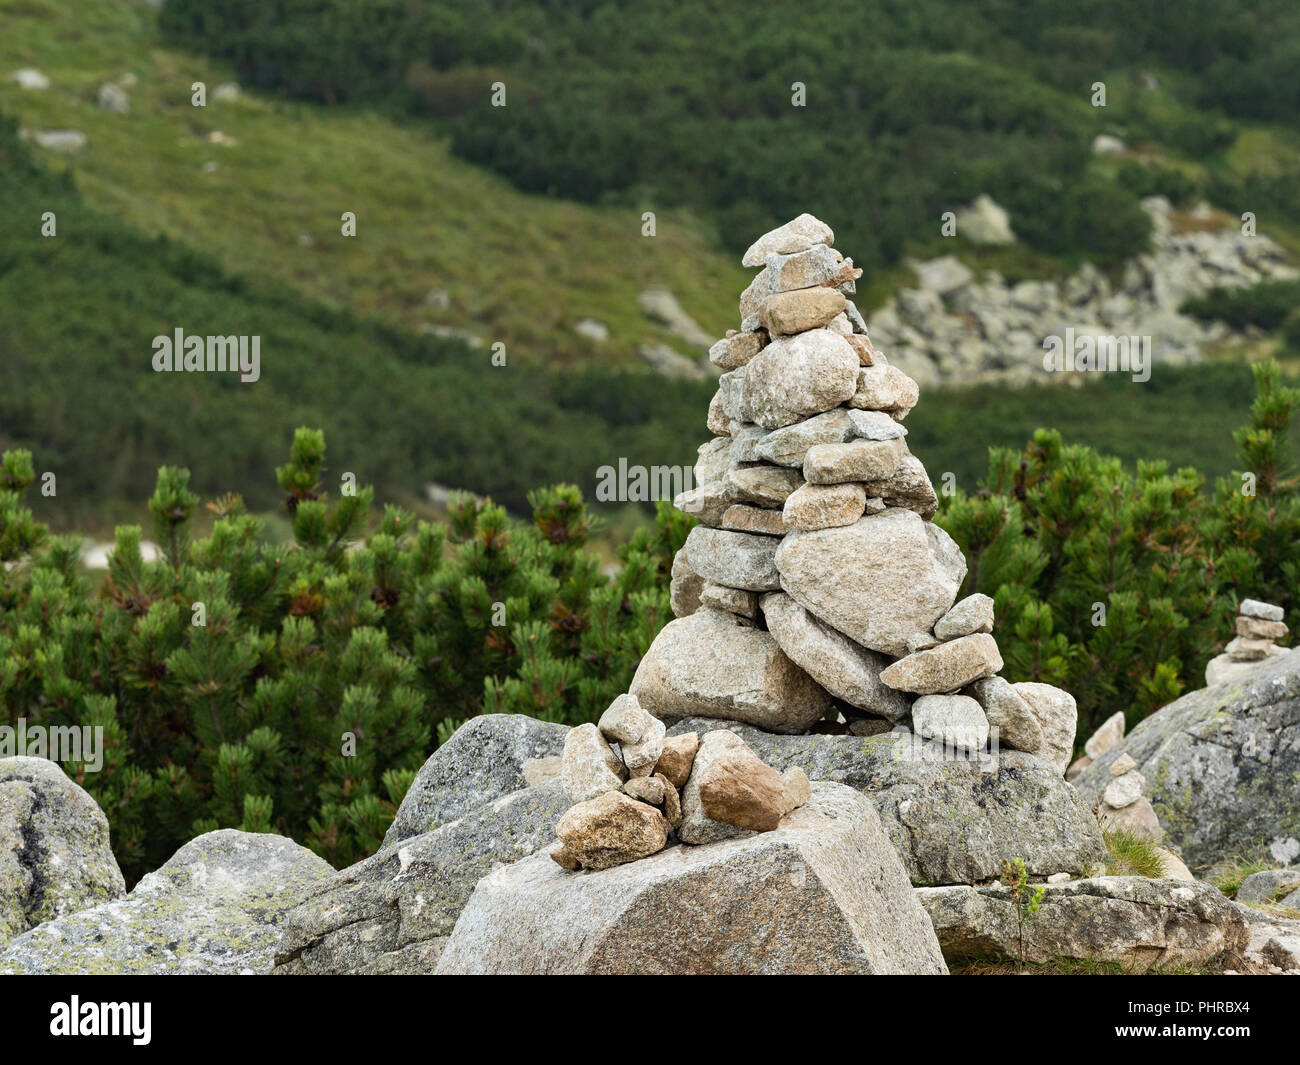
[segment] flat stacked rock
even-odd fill
[[[555,863],[566,869],[600,870],[645,858],[663,849],[672,838],[686,844],[701,844],[776,830],[784,816],[807,802],[811,786],[804,771],[795,767],[783,774],[764,763],[740,737],[729,731],[691,732],[665,739],[665,724],[641,707],[635,695],[619,695],[596,723],[577,726],[567,735],[562,758],[562,782],[571,806],[560,818],[555,828],[559,841],[549,853]]]
[[[740,300],[741,327],[713,345],[709,358],[723,371],[706,420],[715,437],[700,447],[694,487],[674,502],[699,520],[674,562],[671,600],[675,617],[659,634],[637,670],[629,690],[649,713],[670,723],[692,716],[740,722],[778,733],[804,734],[824,719],[843,722],[855,734],[870,736],[902,726],[943,747],[973,753],[997,745],[1042,755],[1064,772],[1072,754],[1078,713],[1071,695],[1045,684],[1011,684],[997,676],[1003,664],[993,632],[993,600],[979,593],[956,601],[968,568],[959,547],[933,520],[939,501],[924,466],[907,448],[905,419],[920,397],[917,384],[874,348],[852,299],[861,271],[834,249],[831,227],[806,214],[761,237],[744,255],[744,265],[761,268]]]
[[[1228,643],[1224,651],[1209,662],[1206,669],[1206,684],[1212,685],[1232,678],[1252,669],[1262,661],[1288,652],[1288,648],[1277,646],[1275,641],[1287,638],[1289,630],[1283,619],[1284,611],[1282,607],[1247,598],[1239,604],[1235,628],[1235,638]]]

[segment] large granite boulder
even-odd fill
[[[44,923],[14,940],[0,957],[0,973],[63,974],[251,974],[270,972],[284,912],[335,873],[324,860],[285,837],[222,829],[192,839],[159,869],[145,876],[126,897]]]
[[[676,845],[642,860],[595,872],[568,872],[542,853],[496,871],[480,882],[455,927],[438,966],[438,973],[767,974],[941,974],[947,972],[934,934],[870,803],[847,787],[815,783],[809,803],[787,815],[773,831],[701,846]]]
[[[1263,857],[1274,840],[1300,836],[1300,650],[1261,663],[1251,674],[1189,693],[1140,722],[1126,737],[1091,763],[1073,782],[1090,805],[1098,803],[1110,779],[1110,768],[1119,757],[1130,756],[1145,779],[1145,789],[1163,828],[1165,841],[1195,870],[1236,856]]]
[[[872,801],[914,884],[970,884],[991,881],[1000,875],[1002,860],[1022,857],[1031,875],[1046,876],[1063,872],[1086,874],[1106,858],[1095,816],[1050,762],[1036,755],[1005,749],[995,756],[987,753],[941,758],[939,751],[903,729],[866,738],[848,735],[777,736],[746,725],[704,718],[687,718],[669,730],[669,735],[726,728],[738,734],[763,761],[779,770],[801,767],[811,780],[841,782],[866,794]]]
[[[673,620],[660,631],[642,659],[628,689],[651,714],[670,722],[696,713],[750,723],[777,732],[802,733],[824,715],[832,705],[829,694],[786,655],[770,633],[735,615],[706,607],[687,617]]]
[[[891,509],[859,519],[852,525],[807,532],[787,533],[774,556],[782,588],[816,617],[864,647],[896,657],[906,655],[908,637],[926,631],[953,606],[967,567],[960,550],[946,533],[909,510]]]
[[[541,759],[561,757],[569,727],[542,721],[524,715],[486,714],[470,719],[426,760],[404,798],[383,842],[386,846],[456,820],[476,808],[537,781],[529,778]]]
[[[1024,922],[1024,962],[1047,963],[1062,958],[1120,963],[1133,968],[1204,965],[1224,955],[1237,956],[1246,949],[1250,933],[1238,907],[1209,884],[1176,880],[1105,876],[1043,886],[1045,892],[1038,912]],[[1019,933],[1015,901],[1009,887],[945,886],[918,889],[917,894],[931,919],[948,962],[980,959],[1019,960]]]
[[[0,759],[0,950],[15,936],[39,924],[123,896],[125,881],[109,846],[109,824],[100,807],[53,762],[43,758],[13,757]]]
[[[385,845],[378,853],[336,874],[286,915],[284,940],[276,947],[276,974],[385,973],[428,973],[436,963],[445,940],[478,881],[496,867],[535,854],[553,865],[546,852],[556,841],[556,824],[570,806],[562,781],[555,779],[496,798],[459,819],[425,833]]]

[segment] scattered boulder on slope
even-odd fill
[[[39,924],[121,897],[125,891],[124,879],[110,848],[108,820],[90,795],[72,781],[57,764],[44,758],[11,757],[0,759],[0,951],[14,937]]]
[[[871,805],[847,787],[815,783],[809,803],[786,816],[774,831],[702,846],[674,846],[642,860],[601,871],[570,873],[540,854],[496,871],[480,882],[455,927],[438,966],[438,973],[877,974],[947,972],[935,936]]]
[[[285,837],[226,829],[207,833],[188,842],[157,871],[146,875],[126,897],[51,920],[14,939],[0,958],[0,973],[57,974],[231,974],[270,972],[277,943],[281,940],[284,912],[332,876],[335,871],[321,858]]]

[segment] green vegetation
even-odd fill
[[[1223,894],[1234,899],[1245,878],[1255,873],[1274,869],[1278,867],[1276,862],[1268,859],[1250,860],[1239,856],[1232,861],[1221,864],[1213,870],[1209,879]]]
[[[193,835],[220,827],[287,833],[341,868],[375,851],[418,767],[460,719],[482,712],[512,712],[573,723],[594,719],[626,685],[629,675],[668,615],[667,576],[672,556],[685,537],[685,519],[665,507],[655,533],[640,532],[624,550],[616,577],[605,576],[595,555],[584,549],[593,522],[575,488],[564,486],[531,493],[532,522],[513,523],[499,506],[462,500],[447,527],[420,522],[394,505],[372,517],[373,488],[327,493],[323,483],[324,435],[303,428],[295,434],[290,461],[275,472],[294,530],[290,545],[269,545],[237,495],[208,503],[216,518],[210,537],[190,538],[198,496],[189,489],[189,471],[164,466],[149,506],[164,559],[148,564],[140,556],[141,528],[119,527],[106,581],[97,592],[78,571],[76,539],[48,536],[22,502],[36,475],[28,452],[6,451],[0,476],[0,706],[33,725],[102,726],[105,766],[91,775],[74,763],[64,766],[106,810],[118,860],[131,879],[157,866]]]
[[[733,250],[801,210],[840,220],[840,243],[869,271],[897,261],[905,248],[937,231],[941,214],[985,191],[1010,208],[1018,234],[1034,249],[1107,263],[1134,253],[1145,229],[1132,182],[1113,183],[1105,166],[1090,166],[1091,137],[1120,128],[1150,156],[1153,144],[1191,164],[1180,196],[1214,189],[1231,208],[1277,213],[1296,224],[1295,177],[1235,170],[1226,156],[1247,122],[1271,122],[1296,130],[1295,80],[1284,74],[1300,51],[1300,14],[1275,0],[1170,7],[1092,0],[1077,4],[876,0],[843,8],[799,9],[770,0],[734,7],[654,0],[635,5],[514,3],[486,5],[477,0],[290,0],[270,6],[243,0],[170,0],[162,20],[170,39],[227,59],[254,83],[308,99],[375,103],[450,131],[457,152],[506,176],[521,189],[595,203],[688,205],[710,217]],[[1106,107],[1091,104],[1097,82],[1107,84]],[[505,86],[506,106],[492,106],[492,85]]]
[[[1114,876],[1135,876],[1155,878],[1164,876],[1165,865],[1157,844],[1148,838],[1122,828],[1104,830],[1103,837],[1108,854],[1106,874]]]
[[[166,235],[211,256],[255,285],[285,283],[315,301],[417,331],[429,324],[461,327],[485,343],[504,342],[512,364],[557,367],[644,368],[635,348],[642,343],[674,343],[674,338],[640,312],[636,298],[647,286],[666,285],[705,329],[718,334],[735,323],[736,296],[749,282],[736,257],[720,253],[710,227],[685,212],[659,208],[657,237],[642,237],[640,210],[577,204],[518,192],[503,179],[454,156],[439,131],[358,109],[314,106],[246,90],[237,100],[217,99],[216,87],[237,78],[231,66],[161,44],[152,7],[115,0],[27,0],[6,7],[0,50],[0,109],[33,129],[80,129],[89,142],[70,162],[87,203],[152,235]],[[98,86],[130,74],[138,80],[129,88],[131,114],[111,114],[94,106]],[[24,91],[8,79],[9,70],[38,66],[52,81],[45,92]],[[607,324],[611,338],[599,343],[576,334],[574,324],[587,316]],[[5,235],[37,225],[39,216],[14,211]],[[357,237],[342,237],[340,215],[347,210],[357,215]],[[191,106],[191,85],[206,84],[207,107]],[[42,162],[62,168],[66,160],[41,151]],[[445,303],[430,302],[430,292],[445,293]],[[364,347],[346,354],[362,359]]]
[[[1025,964],[1024,951],[1025,923],[1037,914],[1046,891],[1045,887],[1040,885],[1030,889],[1027,870],[1023,858],[1018,857],[1012,860],[1004,860],[1002,870],[1003,878],[1007,880],[1017,915],[1017,943],[1018,947],[1017,960],[1022,972]]]
[[[1140,462],[1132,475],[1115,459],[1078,445],[1065,445],[1056,430],[1039,430],[1023,453],[991,449],[988,475],[977,494],[955,493],[936,518],[966,551],[970,566],[961,594],[980,591],[995,597],[999,642],[1009,677],[1050,682],[1074,693],[1079,705],[1078,737],[1087,738],[1109,715],[1122,710],[1130,727],[1186,690],[1202,686],[1205,664],[1230,633],[1236,601],[1247,595],[1283,605],[1293,627],[1300,619],[1300,563],[1293,548],[1300,539],[1300,496],[1288,436],[1291,417],[1300,402],[1300,391],[1283,385],[1275,363],[1256,366],[1257,393],[1248,424],[1234,434],[1246,475],[1220,478],[1213,493],[1206,492],[1204,476],[1192,467],[1171,472],[1166,462]]]
[[[558,373],[527,365],[493,366],[490,354],[317,304],[285,286],[230,273],[209,256],[166,238],[154,238],[85,205],[69,180],[38,167],[9,120],[0,117],[0,197],[16,217],[32,220],[10,234],[0,252],[0,445],[28,447],[58,479],[58,497],[39,499],[39,516],[66,530],[100,502],[147,496],[160,456],[193,469],[195,490],[209,494],[247,485],[249,507],[269,510],[281,501],[260,475],[283,448],[283,434],[296,423],[322,426],[355,475],[389,498],[412,500],[429,481],[490,494],[518,514],[528,512],[527,493],[538,484],[566,481],[591,486],[598,466],[625,456],[634,464],[689,464],[712,386],[598,368]],[[180,327],[190,334],[261,336],[261,378],[244,385],[229,373],[154,373],[152,338]],[[46,210],[56,214],[57,237],[42,237],[38,221]]]

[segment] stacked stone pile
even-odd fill
[[[575,727],[566,738],[562,760],[562,781],[571,806],[555,825],[559,843],[551,850],[551,858],[565,869],[604,869],[647,857],[663,849],[674,835],[681,843],[697,844],[777,829],[783,817],[809,800],[811,784],[803,770],[794,767],[783,774],[763,762],[741,738],[730,731],[691,732],[665,739],[665,724],[642,708],[634,695],[625,694],[617,698],[596,723]]]
[[[932,519],[939,503],[926,469],[907,447],[905,419],[920,397],[917,384],[874,347],[851,297],[859,271],[834,248],[832,229],[806,213],[762,237],[744,254],[744,265],[762,267],[740,299],[741,328],[714,344],[709,357],[723,372],[706,421],[715,437],[700,447],[694,487],[675,502],[700,520],[674,561],[672,599],[676,619],[662,630],[640,665],[630,689],[649,713],[671,722],[691,715],[744,722],[771,732],[804,733],[827,718],[862,736],[907,727],[923,739],[966,751],[984,750],[995,726],[999,745],[1043,755],[1064,772],[1072,752],[1077,714],[1071,695],[1045,684],[1011,684],[997,676],[1003,664],[993,635],[993,601],[980,593],[956,601],[967,567],[959,547]]]
[[[1250,670],[1259,663],[1271,657],[1287,653],[1288,648],[1277,646],[1275,641],[1287,638],[1289,630],[1283,620],[1284,612],[1282,607],[1247,598],[1239,604],[1234,637],[1226,646],[1224,652],[1210,661],[1206,669],[1206,684],[1212,685]]]

